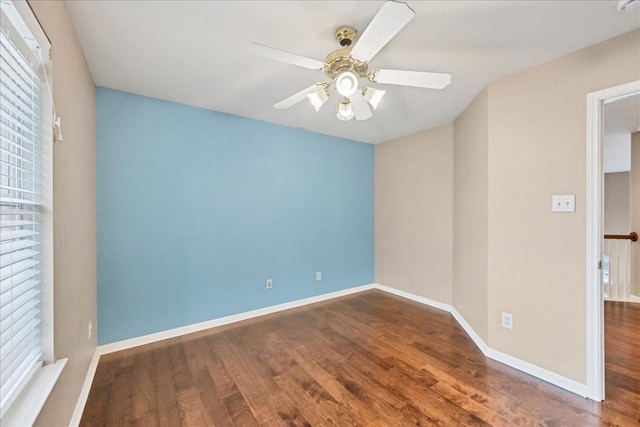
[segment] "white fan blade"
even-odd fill
[[[353,111],[357,121],[361,121],[370,119],[373,115],[371,110],[368,104],[362,94],[360,90],[359,90],[351,96],[350,99]]]
[[[325,64],[323,62],[298,55],[275,48],[255,43],[250,43],[247,47],[246,52],[266,58],[291,64],[305,68],[316,70],[322,70]]]
[[[286,109],[302,101],[307,99],[307,94],[311,93],[317,90],[322,87],[322,83],[316,83],[289,97],[285,99],[274,105],[274,108],[279,109]]]
[[[393,1],[386,1],[371,22],[356,42],[350,53],[353,58],[363,62],[369,62],[413,17],[415,13],[406,3],[401,3]]]
[[[434,89],[442,89],[450,84],[452,78],[451,74],[443,73],[424,72],[397,70],[387,70],[383,69],[374,72],[373,80],[378,83],[388,84],[409,86]]]

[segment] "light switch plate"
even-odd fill
[[[552,212],[575,212],[575,195],[552,195]]]

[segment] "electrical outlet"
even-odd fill
[[[510,313],[502,312],[502,327],[509,329],[513,329],[513,315]]]
[[[318,281],[322,280],[322,273],[321,271],[317,271],[316,274],[316,281]]]
[[[93,325],[92,321],[89,321],[88,326],[88,338],[90,341],[92,337],[92,333]]]
[[[266,289],[271,289],[273,285],[272,280],[273,279],[268,279],[266,282]]]

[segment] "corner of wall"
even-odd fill
[[[468,323],[482,340],[487,341],[488,257],[488,155],[488,89],[484,88],[454,122],[454,223],[453,238],[454,244],[453,283],[453,304],[456,310]]]
[[[397,289],[447,304],[452,303],[453,262],[453,124],[448,124],[377,145],[375,151],[375,259],[376,281]]]

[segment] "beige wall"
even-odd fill
[[[457,310],[485,342],[487,341],[487,286],[488,238],[487,234],[488,204],[488,92],[485,88],[454,122],[454,234],[453,303]]]
[[[442,127],[376,146],[376,282],[454,305],[490,347],[582,383],[586,383],[586,97],[588,93],[640,79],[640,31],[635,31],[492,83],[479,95],[455,121],[453,127]],[[576,213],[551,213],[551,197],[555,194],[576,194]],[[452,245],[453,244],[453,288],[435,286],[434,278],[443,283],[452,277],[445,267]],[[501,327],[501,312],[513,313],[514,327],[511,331]],[[453,211],[453,233],[446,217]],[[446,146],[452,137],[455,142],[453,152]],[[450,155],[454,158],[453,175],[449,169]]]
[[[631,161],[630,184],[630,230],[640,234],[640,132],[632,133],[631,148]],[[632,268],[631,277],[632,281],[631,286],[631,293],[636,296],[640,297],[640,241],[631,243],[631,264]]]
[[[69,357],[69,361],[35,425],[51,427],[68,425],[84,381],[90,360],[95,350],[96,312],[95,178],[95,119],[94,84],[85,61],[63,2],[59,1],[30,1],[31,6],[52,43],[54,100],[57,112],[62,118],[64,141],[54,144],[54,227],[55,267],[54,278],[55,354],[57,358]],[[94,337],[89,341],[87,327],[89,321],[94,321]]]
[[[629,172],[618,172],[614,173],[605,173],[604,178],[604,234],[628,234],[630,225],[630,190]]]
[[[452,303],[453,201],[453,125],[447,125],[375,146],[375,222],[376,282],[448,304]]]
[[[586,95],[591,92],[640,79],[640,31],[635,31],[506,78],[489,86],[489,270],[488,343],[491,347],[580,382],[586,383],[586,220],[585,205],[586,183]],[[576,213],[552,213],[550,207],[552,194],[576,194]],[[501,328],[500,314],[503,310],[514,315],[514,330]]]

